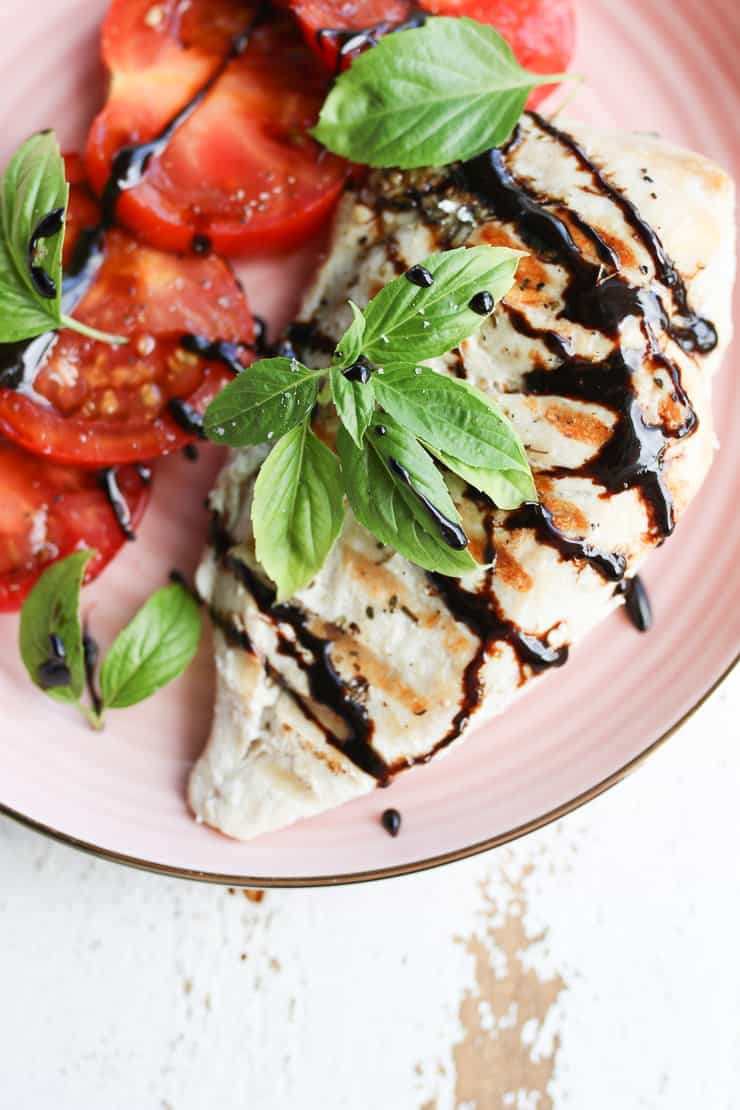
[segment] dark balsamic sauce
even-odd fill
[[[421,264],[417,264],[408,269],[404,275],[409,282],[414,285],[421,288],[429,288],[434,282],[434,278],[431,272]]]
[[[347,380],[361,384],[367,384],[372,374],[372,365],[365,356],[361,356],[358,360],[343,371],[343,375]]]
[[[202,600],[195,587],[183,573],[174,567],[169,573],[168,577],[170,584],[182,586],[198,605],[202,605]]]
[[[57,235],[63,228],[65,208],[61,207],[54,210],[43,217],[36,227],[29,241],[27,262],[30,275],[35,288],[40,295],[47,299],[55,299],[57,292],[57,286],[55,281],[37,260],[37,252],[41,241]]]
[[[207,438],[205,433],[203,415],[187,402],[179,398],[171,398],[167,403],[167,411],[178,426],[186,432],[203,440]]]
[[[333,355],[336,345],[336,341],[321,331],[314,322],[294,322],[287,328],[287,342],[279,353],[286,354],[288,358],[296,349],[300,353],[311,350],[324,354]]]
[[[99,646],[96,640],[89,632],[86,627],[83,634],[83,659],[86,685],[93,708],[96,714],[100,714],[103,706],[102,699],[97,686],[97,665],[99,658]]]
[[[98,473],[101,487],[105,493],[121,530],[128,541],[135,541],[136,537],[132,527],[131,512],[128,504],[119,486],[117,476],[117,468],[114,466],[101,469]]]
[[[400,831],[402,823],[402,818],[400,812],[394,808],[388,808],[381,814],[381,823],[386,832],[392,837],[397,837]]]
[[[468,306],[472,311],[481,316],[487,316],[493,311],[494,305],[494,301],[493,297],[489,291],[483,290],[475,294],[470,300]]]
[[[501,616],[492,593],[493,572],[492,568],[487,571],[480,593],[466,590],[458,580],[437,574],[427,574],[428,579],[454,619],[463,624],[479,639],[479,645],[463,673],[463,691],[460,707],[453,719],[446,735],[419,762],[427,762],[440,750],[452,743],[466,728],[472,716],[482,703],[485,693],[482,677],[482,670],[492,648],[498,642],[507,643],[513,650],[520,666],[521,681],[525,680],[523,668],[527,666],[535,673],[563,665],[568,659],[568,646],[553,648],[542,638],[522,631],[515,623]]]
[[[555,524],[551,513],[542,502],[527,502],[518,509],[507,515],[504,526],[509,531],[520,529],[530,529],[534,531],[539,542],[555,548],[563,559],[568,560],[584,561],[605,578],[610,581],[618,582],[623,579],[626,569],[626,560],[622,555],[601,551],[586,541],[570,537],[560,531]]]
[[[49,634],[49,655],[39,666],[37,670],[37,680],[42,689],[48,690],[67,686],[71,684],[71,675],[66,657],[66,650],[63,642],[57,634]]]
[[[600,364],[572,356],[568,342],[554,331],[541,331],[530,324],[519,310],[508,309],[509,318],[517,330],[540,341],[563,362],[552,370],[533,369],[525,376],[524,391],[536,394],[565,396],[609,406],[618,418],[608,443],[578,471],[603,485],[610,493],[638,487],[649,509],[654,527],[662,538],[672,533],[674,525],[672,500],[663,477],[663,459],[669,439],[689,435],[696,427],[696,417],[682,388],[679,369],[659,349],[652,332],[656,325],[670,332],[670,325],[658,295],[649,290],[633,288],[620,273],[603,278],[602,267],[584,258],[563,219],[549,209],[508,171],[504,156],[520,142],[520,133],[516,131],[507,149],[489,151],[461,167],[463,184],[483,199],[497,217],[514,224],[525,242],[566,269],[570,278],[564,296],[564,315],[576,323],[618,339],[622,323],[629,316],[639,317],[649,342],[652,362],[669,372],[676,398],[687,412],[682,425],[672,433],[645,420],[633,379],[642,359],[636,353],[633,360],[619,348]],[[689,311],[679,277],[669,278],[672,265],[655,235],[625,198],[616,190],[570,137],[546,124],[543,129],[567,146],[593,174],[594,183],[615,202],[652,252],[660,275],[678,300],[687,321],[693,320],[697,331],[691,349],[710,350],[701,337],[709,326]]]
[[[647,423],[634,386],[633,373],[638,367],[629,365],[623,353],[618,348],[602,362],[596,363],[574,358],[551,370],[534,369],[525,377],[525,391],[534,394],[563,396],[607,406],[617,414],[617,421],[608,440],[594,456],[573,473],[591,478],[612,494],[637,487],[651,515],[654,528],[661,537],[669,536],[674,528],[673,502],[663,475],[663,459],[669,439],[661,426]],[[692,412],[687,432],[696,419]]]
[[[456,550],[464,550],[468,545],[468,538],[463,529],[456,523],[444,515],[415,485],[408,470],[396,458],[388,457],[388,464],[391,470],[412,492],[436,526],[443,541],[446,545]]]
[[[224,531],[219,518],[214,515],[211,530],[211,544],[227,570],[234,574],[250,593],[263,616],[270,620],[276,630],[279,653],[291,658],[305,674],[311,698],[330,709],[344,724],[347,736],[339,736],[318,718],[305,698],[274,668],[268,667],[268,673],[288,691],[304,713],[320,728],[329,743],[338,749],[360,769],[380,780],[386,780],[391,769],[372,747],[373,724],[364,706],[355,697],[352,685],[343,679],[334,666],[331,657],[332,643],[310,631],[308,614],[297,605],[289,603],[276,603],[274,588],[259,578],[248,565],[231,553],[232,540]],[[285,633],[290,628],[292,635]]]
[[[686,285],[655,231],[642,217],[633,202],[608,180],[605,174],[589,157],[585,151],[571,135],[560,130],[537,113],[532,112],[531,116],[539,128],[553,138],[573,154],[582,168],[591,174],[594,185],[619,207],[626,221],[638,236],[650,255],[660,281],[670,289],[675,306],[681,318],[680,325],[669,325],[667,330],[681,347],[688,352],[708,353],[716,347],[718,339],[716,329],[711,322],[697,315],[689,305]]]
[[[208,257],[212,253],[213,247],[211,240],[207,235],[201,233],[197,233],[192,237],[191,244],[191,248],[194,254],[200,257]]]
[[[247,345],[221,340],[214,341],[201,336],[190,333],[182,336],[180,340],[180,345],[189,352],[209,361],[217,361],[223,364],[236,375],[246,368],[239,358],[240,350]]]
[[[641,632],[646,632],[651,628],[653,621],[652,609],[647,591],[640,577],[636,574],[634,577],[624,582],[621,591],[624,595],[625,601],[625,610],[629,619],[635,628]]]

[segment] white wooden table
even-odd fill
[[[0,1107],[12,1110],[495,1110],[501,1106],[527,1110],[729,1110],[740,1105],[740,675],[737,670],[708,704],[638,774],[582,810],[513,846],[439,871],[363,887],[257,895],[166,880],[98,862],[0,819]]]

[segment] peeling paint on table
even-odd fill
[[[0,820],[0,972],[4,1004],[0,1013],[1,1106],[19,1110],[354,1110],[698,1110],[732,1110],[740,1105],[740,979],[737,954],[740,901],[738,838],[740,674],[736,674],[640,772],[587,807],[505,849],[440,870],[365,887],[268,893],[204,887],[125,870],[76,853],[4,820]]]

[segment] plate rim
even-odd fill
[[[567,801],[509,830],[466,846],[423,859],[376,869],[335,875],[261,877],[227,874],[180,867],[143,859],[93,844],[47,825],[0,802],[0,814],[33,831],[90,856],[135,870],[166,877],[216,886],[259,889],[313,889],[356,885],[425,872],[485,853],[520,839],[579,809],[627,778],[676,735],[686,722],[714,696],[740,662],[740,650],[690,707],[649,745],[630,760],[600,781]]]

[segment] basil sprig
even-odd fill
[[[292,357],[259,360],[230,383],[207,408],[204,425],[210,439],[236,447],[276,441],[258,473],[251,509],[257,559],[276,585],[278,601],[309,584],[324,563],[342,528],[345,493],[357,520],[380,541],[426,569],[457,577],[475,568],[459,513],[438,463],[490,497],[502,508],[512,508],[537,496],[526,455],[514,429],[489,396],[467,384],[419,364],[419,359],[440,357],[475,333],[496,303],[513,284],[520,252],[483,245],[430,255],[419,264],[427,272],[423,288],[404,275],[393,280],[362,311],[350,302],[354,319],[338,343],[330,368],[310,369]],[[310,429],[314,407],[332,400],[340,423],[336,443],[339,458]]]
[[[32,681],[47,694],[57,700],[77,706],[94,728],[102,728],[106,709],[125,708],[144,700],[178,676],[191,662],[196,652],[200,635],[200,616],[196,602],[181,585],[169,585],[153,593],[127,626],[118,634],[103,661],[100,673],[100,692],[94,691],[94,662],[87,654],[79,613],[79,599],[86,566],[94,552],[81,550],[53,564],[42,575],[22,607],[19,638],[21,657]],[[92,705],[82,701],[87,683]]]
[[[534,87],[564,80],[565,74],[543,76],[522,69],[505,39],[493,28],[468,18],[429,17],[423,26],[386,35],[372,49],[358,56],[333,85],[311,134],[330,150],[355,162],[376,167],[412,168],[444,165],[471,158],[505,141],[513,130]]]
[[[0,181],[0,337],[0,342],[18,342],[63,327],[78,331],[89,338],[115,344],[125,343],[127,339],[102,332],[64,314],[62,307],[62,254],[69,187],[65,179],[64,164],[55,135],[49,130],[32,135],[15,153]]]

